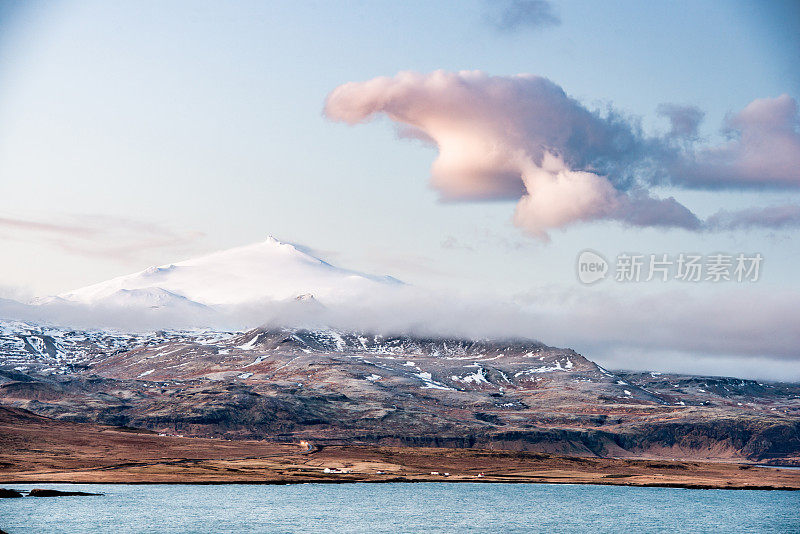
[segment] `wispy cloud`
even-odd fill
[[[90,228],[69,224],[62,224],[21,219],[0,216],[0,228],[10,229],[15,231],[40,233],[47,234],[54,234],[77,237],[87,237],[95,234],[96,230]]]
[[[474,247],[468,244],[463,242],[456,237],[452,235],[448,235],[441,241],[440,245],[442,249],[451,250],[464,250],[473,251]]]
[[[800,227],[800,205],[786,204],[777,206],[752,208],[731,211],[723,210],[709,217],[705,222],[706,228],[710,230],[736,230],[750,228],[769,228],[776,229]]]
[[[544,28],[561,25],[561,21],[552,4],[546,0],[496,0],[487,2],[489,12],[487,16],[489,23],[499,31],[506,32],[513,32],[525,29],[531,29],[538,30]]]
[[[517,251],[527,246],[530,246],[530,241],[525,241],[519,238],[510,238],[487,227],[477,226],[471,229],[464,229],[461,233],[461,238],[451,234],[445,235],[440,244],[441,248],[447,250],[463,250],[476,252],[484,249],[487,247],[497,248],[506,252]]]
[[[604,219],[634,226],[674,227],[697,231],[718,227],[719,223],[706,224],[675,198],[659,198],[650,191],[654,185],[669,185],[680,188],[715,188],[738,189],[757,187],[800,188],[800,118],[796,102],[787,95],[754,101],[739,113],[729,116],[724,127],[731,141],[716,147],[698,146],[698,128],[704,113],[690,106],[664,105],[657,111],[671,120],[671,132],[660,136],[645,136],[636,119],[627,117],[610,107],[603,111],[591,111],[547,78],[532,75],[490,76],[480,71],[440,72],[425,74],[411,72],[341,85],[328,96],[324,112],[332,119],[356,125],[383,113],[415,137],[432,140],[440,151],[431,168],[431,186],[447,201],[511,199],[518,200],[513,222],[528,234],[548,241],[550,230],[581,222]],[[769,226],[769,219],[742,216],[736,226]]]
[[[154,250],[163,249],[183,250],[190,249],[204,235],[199,232],[177,230],[158,224],[121,217],[102,215],[65,215],[46,220],[36,220],[0,215],[0,238],[31,242],[35,241],[50,245],[76,255],[124,260],[145,256]]]

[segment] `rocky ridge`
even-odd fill
[[[553,348],[532,340],[477,340],[379,335],[329,330],[261,328],[243,332],[180,331],[143,334],[84,332],[17,323],[4,323],[0,335],[0,403],[58,419],[144,428],[160,433],[237,439],[308,440],[317,443],[351,443],[496,448],[587,456],[737,459],[790,464],[800,459],[800,385],[767,383],[742,379],[609,371],[569,349]]]

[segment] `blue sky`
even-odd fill
[[[576,253],[590,247],[612,258],[622,251],[649,253],[761,252],[765,273],[757,288],[726,287],[732,293],[800,291],[795,265],[800,256],[795,227],[695,233],[681,229],[629,228],[608,220],[574,224],[551,232],[549,244],[530,238],[511,223],[515,201],[443,202],[428,183],[437,149],[414,140],[398,139],[393,123],[383,116],[356,128],[332,121],[322,114],[326,96],[343,83],[412,72],[479,70],[498,77],[529,73],[549,78],[591,111],[611,106],[640,123],[649,135],[664,134],[670,124],[655,112],[662,102],[696,106],[706,113],[698,132],[708,145],[722,143],[721,124],[757,98],[800,97],[798,10],[791,2],[696,1],[676,2],[552,2],[561,24],[501,30],[493,22],[507,3],[482,1],[448,2],[57,2],[5,3],[0,12],[0,218],[0,241],[6,260],[0,266],[0,287],[7,293],[52,294],[144,268],[263,239],[268,234],[312,247],[331,262],[352,268],[391,275],[420,286],[512,297],[600,290],[618,294],[663,290],[653,286],[585,288],[574,279]],[[659,196],[673,195],[701,218],[725,210],[800,202],[797,188],[705,191],[654,187]],[[684,291],[718,293],[720,289],[701,284]]]

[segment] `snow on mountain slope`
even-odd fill
[[[222,251],[205,256],[173,264],[149,268],[141,272],[116,278],[59,295],[64,300],[88,304],[104,304],[166,306],[173,302],[193,303],[209,306],[224,306],[266,301],[280,301],[311,294],[322,300],[334,302],[349,299],[373,290],[403,284],[392,277],[379,277],[336,267],[290,244],[281,242],[270,236],[266,241]]]

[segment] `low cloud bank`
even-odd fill
[[[529,295],[514,302],[502,302],[486,297],[425,292],[415,288],[407,287],[398,291],[377,292],[349,303],[343,302],[330,306],[312,299],[253,303],[230,308],[153,309],[90,306],[57,301],[39,305],[25,305],[12,300],[0,300],[0,319],[14,319],[87,329],[110,328],[127,331],[202,328],[240,330],[262,325],[308,328],[329,328],[387,334],[411,334],[420,336],[505,339],[514,338],[536,339],[553,346],[569,347],[602,364],[618,368],[728,375],[777,380],[800,380],[800,311],[796,304],[800,299],[796,292],[724,293],[695,297],[679,292],[625,298],[594,292],[578,291],[546,295]]]
[[[701,146],[697,134],[704,112],[691,106],[663,105],[657,111],[671,122],[670,132],[659,136],[646,136],[635,118],[627,117],[610,107],[601,112],[588,109],[547,78],[532,75],[490,76],[480,71],[426,73],[402,72],[395,76],[343,84],[329,93],[324,112],[330,119],[354,125],[383,114],[397,124],[403,137],[414,137],[435,144],[439,153],[431,168],[431,185],[445,201],[518,200],[513,222],[529,235],[548,241],[549,231],[579,222],[606,219],[633,226],[676,227],[694,231],[717,230],[723,226],[717,218],[705,223],[673,197],[659,198],[650,191],[655,185],[692,189],[800,188],[800,115],[796,101],[787,95],[756,100],[726,120],[723,129],[729,140],[720,146]],[[744,213],[741,217],[724,223],[725,228],[764,227],[773,224],[768,216],[754,218]]]
[[[548,343],[565,344],[601,359],[610,359],[617,366],[641,369],[670,370],[675,368],[670,355],[681,355],[684,360],[695,358],[701,367],[713,366],[716,361],[730,360],[753,361],[772,361],[794,367],[793,373],[783,379],[800,379],[800,310],[796,305],[800,296],[796,291],[789,290],[784,292],[744,290],[736,293],[716,291],[694,296],[683,291],[663,292],[645,296],[617,296],[599,292],[561,293],[545,297],[531,296],[526,299],[525,310],[533,316],[538,329],[547,333]]]

